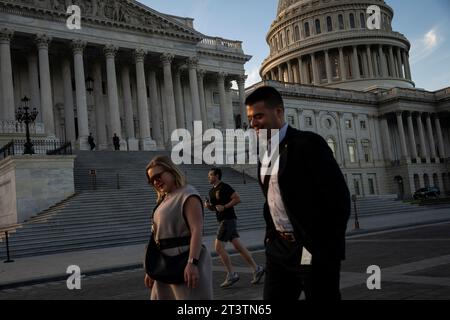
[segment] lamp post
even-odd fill
[[[31,155],[35,153],[33,147],[30,137],[29,124],[34,122],[36,120],[38,113],[35,107],[31,113],[28,112],[29,108],[29,103],[30,99],[25,96],[21,101],[22,101],[22,107],[18,107],[20,108],[16,111],[16,120],[20,123],[25,123],[26,129],[26,142],[24,145],[24,154],[26,154]]]

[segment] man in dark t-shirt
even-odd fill
[[[209,193],[209,198],[205,202],[205,207],[212,211],[215,211],[217,219],[220,225],[218,231],[215,243],[215,250],[220,257],[228,272],[225,280],[220,286],[224,288],[232,285],[239,280],[239,275],[233,271],[233,267],[231,261],[225,248],[227,242],[231,242],[235,249],[239,252],[242,257],[253,270],[253,279],[250,283],[255,284],[259,283],[265,271],[263,267],[256,264],[250,252],[241,244],[239,235],[237,231],[237,218],[234,207],[241,202],[239,195],[231,186],[221,181],[222,177],[222,172],[219,168],[214,168],[209,171],[208,176],[209,183],[214,186]]]

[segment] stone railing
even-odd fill
[[[14,120],[0,120],[0,134],[25,134],[26,132],[26,128],[24,123],[20,123]],[[30,133],[31,134],[44,134],[45,132],[43,123],[34,123],[29,125]]]
[[[286,83],[270,80],[266,80],[247,88],[249,92],[262,86],[271,86],[277,88],[279,91],[294,94],[327,97],[339,99],[363,100],[369,102],[374,102],[377,96],[373,93],[367,92],[362,92],[350,90],[341,89],[337,88],[328,88],[320,87],[309,85],[302,85]]]
[[[229,40],[217,37],[206,37],[200,42],[200,46],[205,48],[219,50],[233,51],[234,52],[243,53],[242,45],[242,41],[237,41]]]
[[[435,95],[434,93],[423,90],[412,89],[402,88],[397,87],[379,93],[380,100],[381,99],[395,97],[401,96],[404,97],[408,97],[418,99],[429,99],[433,100],[435,99]]]

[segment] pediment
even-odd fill
[[[80,6],[81,12],[82,22],[95,23],[121,28],[136,29],[153,33],[185,38],[198,42],[203,38],[202,34],[198,32],[174,18],[158,12],[136,1],[130,0],[0,0],[0,4],[6,7],[19,7],[24,14],[29,14],[42,12],[48,15],[63,17],[67,16],[66,12],[69,5],[73,4]]]

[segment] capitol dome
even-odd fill
[[[409,59],[410,43],[404,35],[392,30],[393,9],[382,0],[376,0],[369,2],[362,0],[279,0],[277,16],[271,26],[266,39],[270,49],[270,56],[264,60],[260,72],[262,79],[291,83],[367,91],[373,89],[398,87],[411,88],[415,86],[412,80]],[[380,29],[368,29],[369,16],[367,8],[374,3],[380,8]]]

